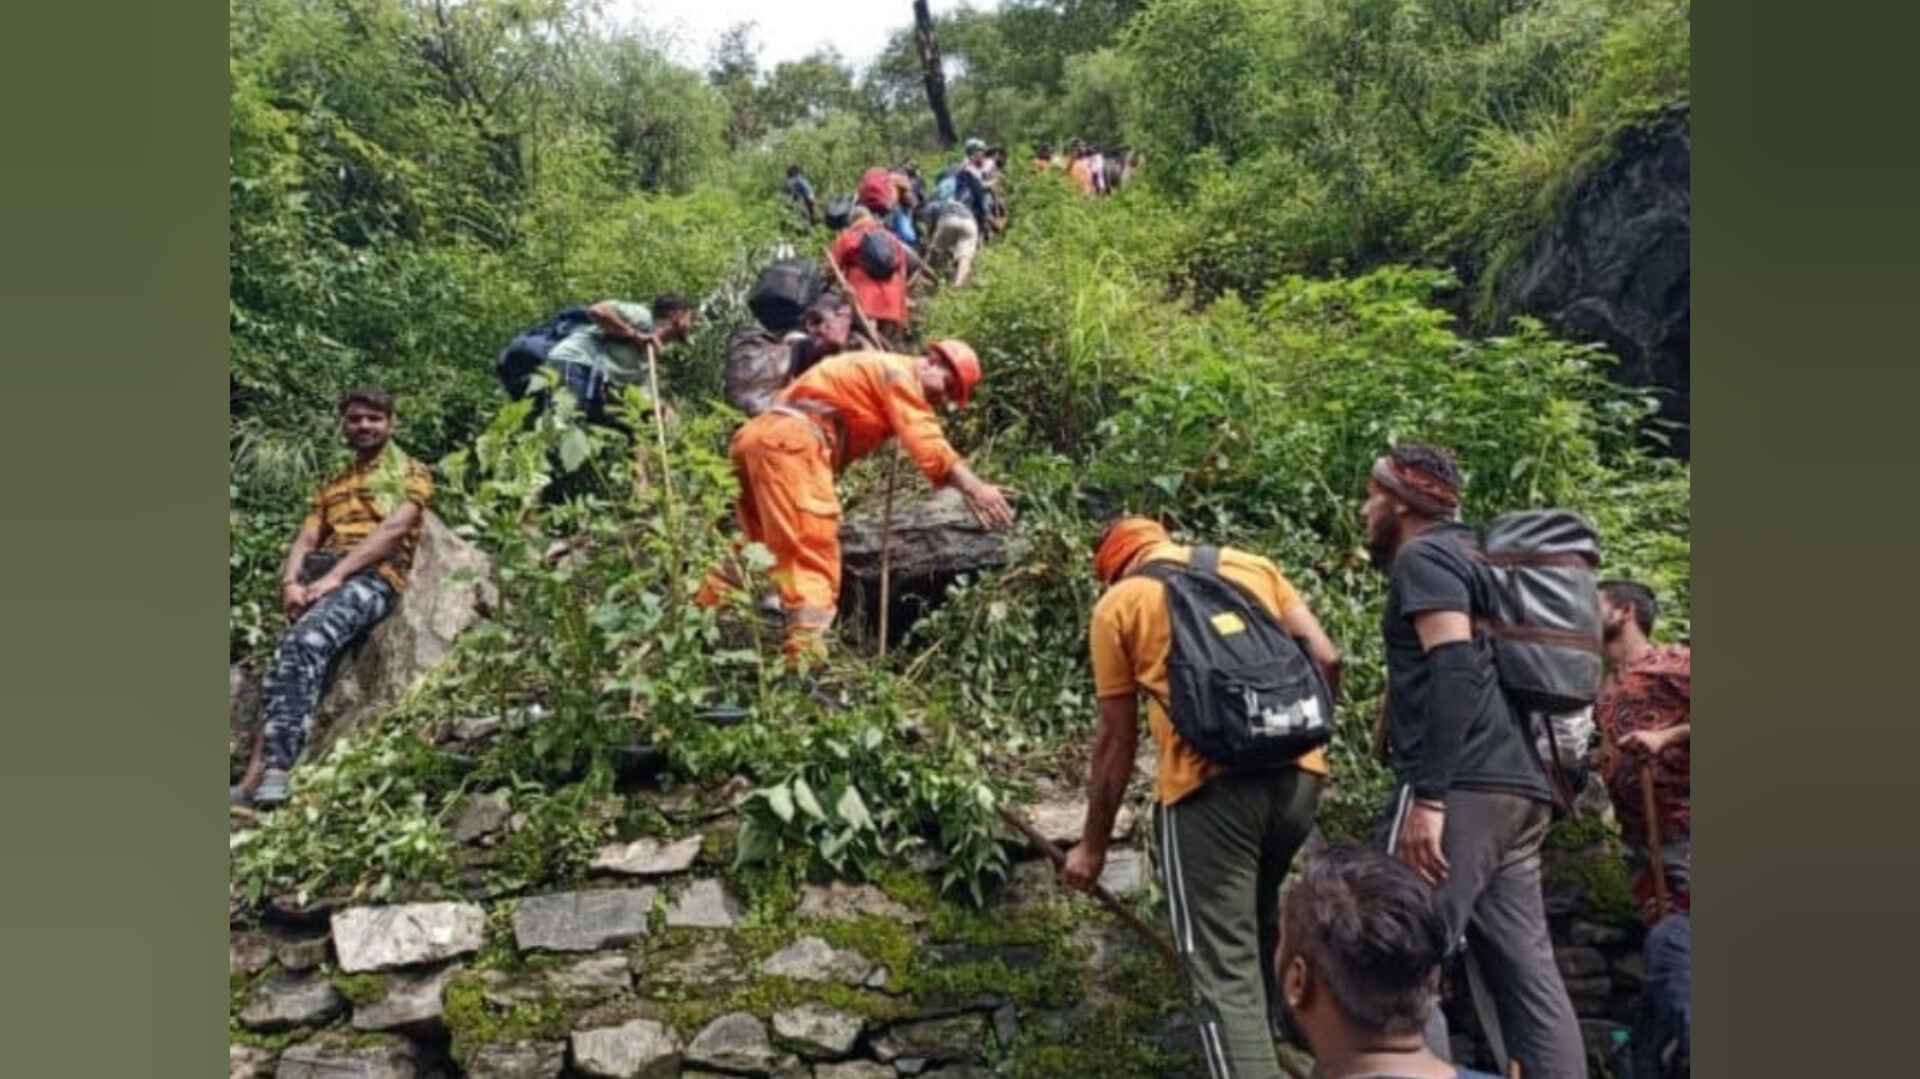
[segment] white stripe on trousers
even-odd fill
[[[1177,951],[1191,971],[1191,959],[1194,949],[1190,904],[1185,893],[1184,876],[1173,820],[1174,806],[1162,805],[1159,816],[1161,845],[1163,856],[1162,875],[1169,899],[1169,917]],[[1216,1021],[1209,1020],[1196,1025],[1212,1079],[1231,1079],[1232,1072]]]

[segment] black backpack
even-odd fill
[[[1499,680],[1519,709],[1550,715],[1572,712],[1592,705],[1597,698],[1604,669],[1596,571],[1600,558],[1598,531],[1580,515],[1569,510],[1545,509],[1499,515],[1482,531],[1475,559],[1483,565],[1487,583],[1486,610],[1475,612],[1476,628],[1489,637]]]
[[[1473,617],[1475,632],[1489,645],[1496,674],[1522,730],[1523,736],[1548,774],[1558,812],[1574,814],[1585,746],[1563,743],[1584,741],[1603,676],[1602,621],[1597,591],[1599,534],[1583,516],[1568,510],[1544,509],[1507,513],[1496,518],[1482,530],[1472,556],[1481,565],[1484,591]]]
[[[885,280],[895,275],[899,269],[899,258],[894,238],[882,227],[868,229],[861,238],[858,251],[862,267],[869,276],[877,280]]]
[[[824,213],[826,223],[830,229],[838,230],[846,228],[851,222],[856,203],[852,195],[840,195],[828,199],[825,204]]]
[[[1219,573],[1219,549],[1211,546],[1194,547],[1189,566],[1151,560],[1127,575],[1151,576],[1165,585],[1171,629],[1171,649],[1167,664],[1170,700],[1165,701],[1174,730],[1202,756],[1220,765],[1241,769],[1290,765],[1302,755],[1329,742],[1332,733],[1333,699],[1320,671],[1298,641],[1288,635],[1264,604]]]
[[[564,310],[544,321],[519,332],[499,355],[495,364],[495,373],[511,399],[518,400],[525,396],[533,373],[548,360],[551,350],[567,337],[593,322],[583,306]]]
[[[798,327],[806,308],[821,294],[824,284],[818,264],[812,259],[796,258],[776,261],[762,270],[747,297],[747,305],[754,316],[769,332],[782,333]]]

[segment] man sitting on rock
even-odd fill
[[[261,806],[279,805],[289,797],[289,774],[306,743],[331,668],[342,651],[390,613],[404,589],[433,489],[432,473],[393,444],[394,408],[387,391],[374,387],[358,387],[342,396],[339,406],[342,434],[355,459],[345,471],[319,486],[310,507],[283,566],[281,600],[290,625],[264,678],[262,735],[257,744],[255,765],[229,795],[233,801]]]
[[[1081,841],[1068,852],[1060,873],[1066,885],[1091,891],[1104,866],[1111,830],[1132,769],[1138,736],[1137,694],[1147,694],[1149,725],[1158,747],[1156,824],[1161,866],[1178,951],[1209,1014],[1199,1027],[1212,1077],[1280,1077],[1270,1024],[1273,989],[1264,979],[1277,934],[1274,918],[1279,885],[1310,830],[1328,766],[1324,749],[1312,749],[1281,767],[1230,769],[1200,754],[1177,730],[1166,703],[1172,695],[1167,663],[1174,643],[1168,584],[1148,573],[1130,573],[1151,563],[1201,566],[1261,603],[1288,636],[1301,640],[1331,690],[1337,693],[1339,654],[1304,601],[1272,562],[1257,555],[1223,547],[1210,568],[1151,519],[1129,517],[1111,523],[1095,542],[1094,573],[1107,588],[1093,611],[1088,639],[1101,718],[1090,765],[1088,808]]]
[[[1433,1053],[1424,1042],[1423,1027],[1438,999],[1441,969],[1451,944],[1449,927],[1430,890],[1414,870],[1382,853],[1364,849],[1333,849],[1320,853],[1286,889],[1278,918],[1280,938],[1273,965],[1287,1027],[1305,1041],[1316,1058],[1315,1076],[1331,1079],[1495,1079],[1487,1074],[1453,1066]]]

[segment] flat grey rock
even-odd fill
[[[624,943],[647,934],[658,891],[651,887],[563,893],[523,898],[514,911],[513,924],[516,942],[520,950],[595,951]]]
[[[266,979],[255,987],[247,1005],[238,1016],[241,1025],[256,1031],[282,1031],[301,1026],[317,1026],[344,1012],[347,1003],[327,978],[315,974],[303,975],[276,974]]]
[[[588,957],[568,966],[547,972],[548,983],[559,992],[570,994],[605,995],[632,988],[632,977],[627,956],[617,951]]]
[[[1080,840],[1087,809],[1086,801],[1083,797],[1045,801],[1022,809],[1027,821],[1048,840],[1057,845],[1070,845]],[[1110,833],[1112,839],[1119,840],[1130,835],[1135,823],[1136,813],[1132,806],[1122,805],[1117,814]]]
[[[432,1039],[445,1034],[444,1007],[444,991],[447,985],[463,968],[457,964],[435,971],[407,974],[389,974],[386,979],[386,994],[379,1000],[355,1007],[351,1024],[356,1030],[393,1031],[417,1038]]]
[[[256,974],[265,969],[274,959],[272,939],[264,934],[249,932],[235,932],[230,934],[229,949],[230,972],[248,975]]]
[[[453,841],[460,843],[471,843],[502,828],[512,815],[511,805],[506,791],[495,791],[468,798],[449,829]]]
[[[276,1056],[274,1052],[260,1047],[234,1044],[229,1045],[229,1079],[269,1079],[274,1075]]]
[[[568,1045],[566,1041],[519,1041],[488,1044],[476,1049],[466,1066],[465,1075],[468,1079],[557,1079],[565,1065]]]
[[[1148,879],[1147,860],[1142,852],[1128,848],[1111,849],[1099,880],[1099,884],[1117,897],[1124,898],[1147,891]]]
[[[644,837],[627,844],[614,844],[600,849],[591,865],[592,871],[634,876],[660,876],[683,872],[690,868],[700,852],[704,836],[696,834],[671,843],[652,837]]]
[[[636,1019],[615,1027],[575,1031],[570,1035],[574,1068],[584,1075],[609,1079],[667,1079],[678,1074],[682,1059],[681,1050],[671,1031],[660,1023],[644,1019]]]
[[[925,917],[889,897],[877,887],[869,884],[852,884],[836,881],[825,885],[805,885],[796,914],[801,919],[849,920],[863,916],[876,916],[904,922],[921,922]]]
[[[674,901],[667,912],[667,926],[678,928],[732,929],[738,926],[744,910],[717,878],[693,881]]]
[[[471,903],[441,902],[374,907],[353,907],[332,914],[333,945],[342,970],[352,974],[446,960],[477,951],[484,943],[486,915],[481,907]]]
[[[813,1071],[813,1079],[893,1079],[897,1073],[894,1068],[865,1059],[844,1062],[816,1064]]]
[[[762,965],[762,973],[813,982],[834,982],[854,986],[862,985],[873,972],[874,964],[856,951],[835,949],[820,937],[808,936],[799,939],[767,959]]]
[[[758,1018],[747,1012],[735,1012],[715,1019],[700,1031],[686,1049],[686,1061],[691,1064],[733,1071],[768,1072],[783,1058],[772,1046],[766,1028]]]
[[[406,1039],[395,1036],[377,1036],[375,1044],[364,1044],[365,1034],[353,1039],[324,1034],[309,1041],[290,1047],[281,1055],[274,1079],[419,1079],[418,1049]]]
[[[986,1018],[973,1012],[944,1018],[905,1023],[889,1028],[882,1037],[876,1040],[876,1055],[885,1058],[915,1058],[933,1062],[939,1062],[971,1059],[981,1050]]]
[[[864,1025],[860,1017],[841,1012],[816,1003],[811,1003],[775,1013],[773,1017],[774,1033],[781,1044],[810,1059],[833,1059],[845,1057],[852,1052]]]

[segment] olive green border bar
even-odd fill
[[[1920,373],[1914,341],[1920,231],[1920,145],[1912,138],[1916,39],[1910,7],[1767,2],[1694,5],[1695,96],[1694,627],[1696,704],[1707,730],[1695,747],[1696,881],[1695,1066],[1700,1077],[1910,1073],[1911,977],[1917,958],[1911,923],[1920,859],[1912,828],[1920,724],[1915,702],[1911,590],[1914,512],[1909,495]]]
[[[0,954],[6,958],[5,1074],[17,1076],[210,1076],[224,1073],[223,624],[225,617],[225,421],[218,392],[226,363],[226,6],[220,3],[9,4],[0,77],[0,215],[5,221],[0,273],[6,418],[0,429],[8,486],[0,561],[7,589],[0,624]]]

